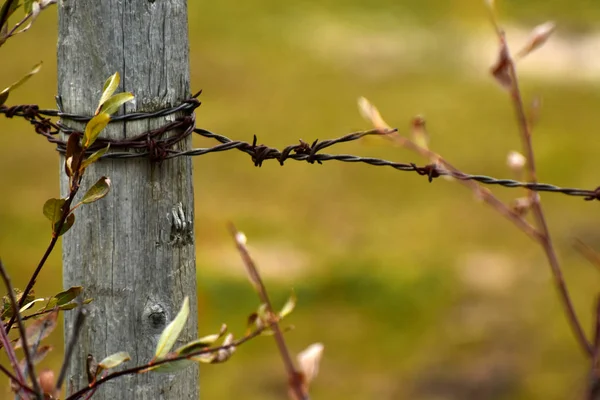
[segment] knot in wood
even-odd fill
[[[166,327],[168,319],[167,313],[165,309],[162,305],[158,304],[151,304],[146,306],[143,314],[145,322],[152,331],[161,332]]]

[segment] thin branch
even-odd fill
[[[532,192],[533,199],[532,204],[532,211],[541,234],[541,239],[540,241],[552,270],[555,285],[557,288],[571,328],[580,346],[588,356],[593,356],[594,350],[587,337],[580,321],[577,316],[575,309],[569,294],[550,234],[546,219],[541,204],[538,194]],[[508,60],[508,66],[511,78],[510,91],[511,98],[515,111],[527,160],[527,164],[530,176],[530,180],[535,183],[537,179],[535,160],[530,127],[526,116],[525,109],[519,84],[514,61],[510,55],[510,51],[505,38],[504,34],[500,34],[501,46],[505,47]]]
[[[27,367],[32,385],[38,399],[43,400],[43,393],[39,384],[32,359],[31,350],[28,345],[26,332],[20,313],[20,308],[18,307],[14,292],[13,286],[1,260],[0,261],[0,274],[4,283],[7,288],[9,297],[13,311],[13,315],[16,315],[16,319],[25,357]]]
[[[514,224],[521,230],[534,240],[539,241],[540,235],[536,228],[528,222],[520,215],[505,204],[495,196],[486,188],[475,181],[460,179],[465,174],[440,155],[426,148],[420,146],[406,137],[403,137],[397,134],[393,134],[388,137],[399,145],[417,153],[430,160],[435,160],[448,170],[448,175],[456,179],[462,185],[470,189],[486,203]]]
[[[80,295],[78,302],[78,310],[77,314],[75,318],[73,330],[71,337],[67,345],[64,358],[56,384],[56,391],[59,392],[66,376],[67,370],[76,344],[85,321],[85,311],[83,306],[83,302]]]
[[[303,386],[300,377],[300,373],[296,370],[295,366],[285,342],[265,286],[261,278],[257,268],[247,249],[243,235],[237,230],[233,224],[230,224],[230,231],[234,238],[238,250],[241,256],[252,282],[257,290],[262,303],[265,304],[269,318],[273,321],[272,326],[274,337],[286,369],[288,375],[290,388],[298,399],[308,399],[308,395]]]
[[[0,329],[0,342],[4,348],[7,354],[7,357],[16,374],[16,378],[12,380],[15,381],[20,388],[27,387],[25,378],[21,370],[19,362],[17,359],[16,354],[11,344],[9,337],[4,329]],[[0,265],[2,265],[1,260],[0,261]]]
[[[100,385],[122,376],[135,374],[144,372],[150,368],[165,364],[184,360],[188,360],[201,355],[210,354],[223,350],[228,350],[238,347],[261,334],[268,326],[264,326],[253,331],[249,334],[227,345],[203,349],[183,355],[167,357],[160,360],[150,362],[146,364],[127,369],[110,374],[98,380],[79,390],[66,398],[66,400],[78,400],[89,391],[97,389]]]
[[[600,254],[588,245],[581,240],[577,238],[574,243],[574,247],[591,263],[600,270]]]
[[[599,363],[600,339],[600,296],[597,296],[596,307],[593,335],[594,341],[593,347],[594,349],[590,370],[588,388],[586,396],[586,400],[597,400],[600,396],[600,367]]]
[[[11,381],[19,387],[19,389],[22,389],[26,391],[31,394],[36,394],[34,390],[21,382],[17,377],[10,372],[10,371],[0,364],[0,371],[4,373]]]
[[[58,241],[59,235],[69,215],[71,205],[75,196],[79,190],[79,186],[82,176],[78,174],[73,178],[73,183],[68,196],[62,208],[62,214],[60,219],[57,223],[55,227],[53,227],[52,238],[45,252],[28,282],[26,287],[23,292],[19,302],[19,309],[24,305],[27,296],[33,288],[37,278],[48,258],[54,249]],[[13,315],[6,327],[6,332],[9,332],[15,320],[15,315]]]

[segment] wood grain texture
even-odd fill
[[[64,286],[84,285],[86,297],[92,297],[87,320],[73,357],[67,387],[79,388],[86,385],[85,358],[90,352],[98,361],[114,352],[127,351],[132,357],[131,366],[144,363],[152,358],[160,333],[176,314],[185,296],[190,296],[190,318],[180,341],[189,341],[197,336],[197,318],[192,167],[190,158],[180,157],[153,166],[147,159],[103,160],[88,169],[81,190],[83,194],[100,176],[109,176],[112,182],[111,192],[105,199],[77,209],[75,226],[63,237]],[[95,110],[105,79],[117,71],[121,74],[121,90],[134,92],[136,103],[126,106],[127,112],[152,111],[174,105],[189,96],[189,56],[186,0],[63,0],[59,2],[58,92],[63,98],[65,112],[90,115]],[[119,379],[101,387],[93,399],[166,399],[198,399],[198,368],[194,367],[175,374],[147,374]],[[169,118],[110,124],[101,136],[113,138],[127,138],[164,124]],[[185,228],[177,229],[173,212],[180,204],[187,221]],[[65,313],[65,336],[70,337],[74,314]],[[61,161],[61,194],[66,195],[69,186]],[[190,139],[179,144],[179,149],[188,149],[192,144]],[[71,126],[83,127],[70,121],[64,121]]]

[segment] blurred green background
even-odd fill
[[[317,341],[326,345],[320,373],[311,390],[314,399],[578,399],[585,387],[588,364],[570,333],[541,249],[458,184],[437,179],[431,185],[421,176],[361,165],[330,162],[322,165],[268,163],[256,169],[245,155],[229,152],[194,158],[200,333],[212,333],[225,321],[236,334],[243,332],[245,319],[258,303],[227,232],[226,221],[234,221],[246,235],[275,301],[282,304],[293,287],[299,298],[297,309],[288,321],[296,327],[286,338],[295,353]],[[509,98],[487,73],[495,58],[496,42],[482,0],[408,0],[246,1],[189,1],[192,90],[203,89],[202,105],[197,111],[198,125],[236,139],[249,140],[257,133],[260,142],[281,148],[297,141],[330,138],[370,127],[357,112],[356,99],[363,95],[377,105],[388,123],[407,135],[410,119],[418,113],[426,117],[433,149],[467,172],[512,178],[505,155],[521,146]],[[525,100],[541,97],[543,106],[534,134],[540,180],[560,185],[590,188],[598,186],[600,79],[600,4],[591,0],[497,1],[510,43],[517,49],[532,27],[549,19],[557,21],[558,31],[546,46],[519,63]],[[50,232],[41,211],[45,199],[58,195],[58,157],[50,144],[34,134],[25,121],[1,119],[0,124],[0,255],[21,288],[46,248]],[[572,247],[574,237],[600,247],[598,204],[554,194],[543,194],[543,204],[571,292],[585,327],[592,327],[592,311],[600,276]],[[241,347],[229,363],[201,368],[204,399],[284,399],[286,377],[273,341],[266,336]],[[45,11],[30,32],[8,41],[0,50],[1,86],[6,86],[42,59],[45,68],[11,97],[8,104],[35,103],[52,108],[56,85],[56,8]],[[339,145],[333,151],[423,164],[415,154],[376,142]],[[37,295],[52,295],[61,289],[60,255],[56,251],[39,279]],[[56,369],[62,356],[61,332],[51,336],[56,351],[43,364]],[[508,201],[525,193],[518,190],[494,189],[494,193]],[[211,142],[198,139],[193,145],[207,147]]]

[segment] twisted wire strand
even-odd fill
[[[460,172],[452,172],[433,164],[420,167],[413,163],[400,163],[383,159],[345,154],[329,154],[319,152],[340,143],[355,141],[367,135],[379,135],[393,133],[397,130],[390,130],[386,132],[375,130],[352,133],[335,139],[315,140],[311,145],[301,140],[298,144],[287,146],[282,150],[257,143],[257,136],[253,137],[253,142],[237,141],[205,129],[195,127],[195,116],[193,112],[201,104],[197,97],[200,92],[176,106],[152,112],[136,112],[112,117],[110,122],[122,122],[162,117],[182,112],[186,114],[161,127],[124,140],[98,139],[93,147],[89,149],[90,153],[109,144],[113,150],[105,154],[102,158],[122,159],[148,157],[153,161],[161,161],[183,156],[200,156],[212,153],[237,150],[250,156],[255,166],[261,167],[264,161],[274,159],[282,166],[286,160],[304,161],[312,164],[333,161],[352,163],[361,163],[374,166],[394,168],[399,171],[414,172],[428,177],[430,182],[435,178],[446,175],[462,180],[471,180],[486,185],[494,185],[509,188],[523,188],[538,192],[548,192],[584,198],[584,200],[600,200],[600,187],[590,190],[557,186],[552,184],[524,182],[511,179],[501,179],[484,175],[473,175]],[[92,117],[63,112],[62,98],[56,96],[58,110],[41,109],[36,105],[0,106],[0,113],[9,118],[22,117],[34,125],[36,133],[43,135],[50,142],[56,144],[59,152],[64,153],[67,144],[55,136],[59,133],[83,135],[83,133],[66,125],[61,121],[54,123],[49,117],[57,117],[83,123],[89,121]],[[192,132],[206,138],[213,139],[221,143],[212,147],[177,150],[173,147],[180,141],[189,136]],[[175,129],[177,134],[163,139],[164,134]]]

